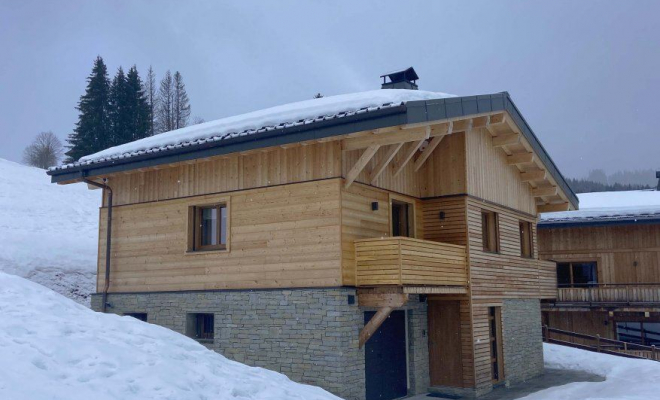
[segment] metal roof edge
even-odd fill
[[[635,218],[631,217],[629,218],[612,220],[564,221],[539,221],[537,224],[538,229],[568,228],[579,227],[615,226],[616,225],[632,225],[655,224],[660,224],[660,218],[656,217],[648,218]]]

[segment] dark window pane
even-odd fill
[[[573,263],[573,284],[576,286],[587,286],[590,284],[597,284],[596,271],[596,263]]]
[[[617,322],[617,335],[619,340],[627,342],[632,343],[642,344],[641,328],[641,324],[638,322]]]
[[[557,281],[558,287],[568,287],[571,285],[570,270],[570,263],[557,263]]]
[[[217,227],[218,209],[216,208],[202,208],[201,235],[201,242],[202,246],[214,245],[217,244],[218,236]]]
[[[408,203],[393,201],[392,204],[392,232],[393,236],[398,236],[411,237],[412,230],[411,225],[411,219],[412,207]]]
[[[226,245],[227,233],[227,211],[226,207],[222,207],[221,210],[221,220],[220,243],[224,245]]]
[[[660,323],[651,323],[643,322],[643,328],[645,340],[645,344],[649,346],[655,345],[656,346],[660,346]]]

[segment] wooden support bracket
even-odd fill
[[[359,335],[359,347],[362,348],[366,342],[370,339],[395,308],[401,307],[407,303],[408,299],[408,294],[400,293],[381,293],[375,292],[373,293],[358,293],[358,304],[362,307],[380,307],[376,313],[363,328]]]
[[[510,165],[516,165],[532,163],[534,160],[534,153],[517,153],[507,156],[507,163]]]
[[[531,191],[532,197],[537,197],[552,196],[557,195],[558,191],[556,186],[543,186],[545,187],[541,187],[533,188]]]
[[[351,185],[361,172],[366,166],[376,153],[380,147],[380,145],[371,145],[364,151],[356,163],[347,174],[346,179],[345,188],[347,188]]]
[[[512,133],[510,134],[500,135],[493,138],[493,146],[496,147],[500,147],[508,145],[517,144],[520,140],[520,135],[516,133]]]
[[[362,348],[364,345],[373,335],[382,324],[389,316],[394,309],[395,308],[387,306],[380,308],[364,327],[361,331],[359,335],[359,348]]]
[[[404,143],[399,143],[397,144],[393,144],[384,157],[380,161],[376,166],[372,172],[371,177],[371,184],[375,184],[376,181],[380,175],[387,167],[392,160],[396,155],[399,150],[400,150]]]
[[[566,203],[552,204],[539,205],[537,206],[537,210],[539,213],[550,212],[564,211],[568,211],[570,207],[570,205],[567,201]]]

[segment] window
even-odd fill
[[[521,257],[533,258],[533,243],[532,224],[527,221],[520,221],[519,225],[520,235]]]
[[[491,356],[491,374],[492,382],[495,383],[500,382],[504,377],[503,354],[503,350],[501,336],[501,307],[489,307],[488,311],[489,325],[489,333]]]
[[[487,252],[492,252],[496,253],[499,252],[498,218],[497,213],[488,211],[482,211],[482,230],[483,250]]]
[[[187,315],[187,323],[186,332],[187,336],[200,340],[214,340],[214,314],[206,313],[193,313]]]
[[[622,341],[649,346],[655,345],[656,346],[660,346],[660,322],[617,322],[616,326],[617,330],[617,338]]]
[[[190,233],[191,239],[189,245],[189,250],[196,251],[219,250],[226,250],[227,244],[227,208],[225,204],[220,204],[209,206],[199,206],[191,208],[192,228]]]
[[[412,204],[397,200],[392,200],[391,204],[392,220],[392,236],[414,237],[414,227],[413,222],[414,218],[413,211],[414,208]]]
[[[125,316],[129,316],[137,319],[144,322],[147,322],[147,313],[124,313]]]
[[[557,282],[559,288],[565,287],[589,287],[598,283],[597,274],[597,262],[570,262],[568,263],[557,263]]]

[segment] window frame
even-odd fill
[[[599,285],[598,260],[585,260],[565,261],[561,261],[557,261],[557,285],[558,289],[588,288]],[[593,274],[595,278],[595,283],[575,283],[573,269],[574,265],[583,264],[593,264]],[[569,265],[569,276],[570,282],[567,284],[559,284],[559,269],[561,265]]]
[[[140,321],[147,322],[148,322],[148,313],[144,312],[127,312],[122,314],[124,315],[122,316],[127,316],[132,317]],[[142,317],[143,315],[144,319]]]
[[[189,206],[188,218],[189,222],[188,237],[187,253],[223,252],[229,251],[230,235],[230,211],[229,200],[205,204],[197,204]],[[203,209],[214,209],[218,210],[217,226],[218,238],[219,243],[210,245],[201,245],[202,231],[201,221]],[[220,243],[222,239],[222,209],[224,209],[226,214],[225,229],[225,244]]]
[[[615,329],[617,340],[623,341],[628,343],[637,344],[645,346],[651,346],[660,344],[660,341],[648,339],[648,334],[650,331],[654,335],[658,335],[658,333],[654,331],[647,330],[644,326],[646,324],[660,324],[660,322],[656,321],[627,321],[615,321]],[[638,330],[640,335],[639,338],[639,343],[627,340],[622,339],[619,324],[633,324],[631,323],[638,324],[640,326]],[[626,328],[630,330],[633,330],[633,328]]]
[[[520,243],[521,253],[521,257],[533,259],[534,257],[534,244],[533,227],[532,222],[525,220],[519,220]]]
[[[499,217],[498,213],[493,210],[481,209],[482,235],[482,250],[487,253],[500,254]]]
[[[186,336],[201,342],[205,342],[210,343],[214,341],[215,337],[215,314],[208,312],[192,312],[186,314]],[[209,336],[205,336],[209,332],[203,332],[206,325],[208,327],[209,318],[210,322],[211,331]],[[198,335],[198,330],[202,333]]]
[[[393,209],[395,204],[406,204],[408,208],[407,219],[408,224],[407,225],[408,231],[409,231],[407,236],[403,236],[399,235],[399,237],[403,237],[416,238],[416,225],[415,221],[416,217],[416,203],[414,199],[406,198],[407,197],[392,195],[391,193],[389,200],[389,207],[388,214],[390,237],[395,237],[394,232]]]

